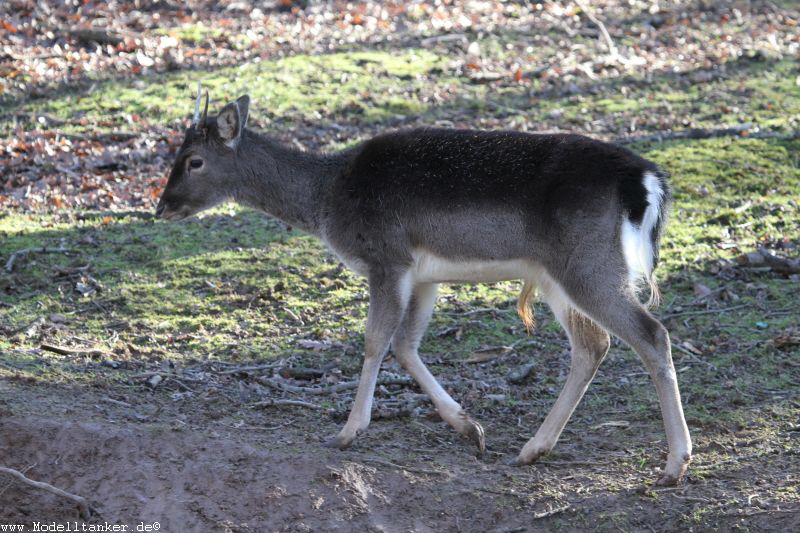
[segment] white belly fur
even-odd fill
[[[523,260],[452,260],[440,257],[425,251],[414,251],[414,262],[411,273],[415,281],[423,283],[454,282],[491,282],[524,279],[528,280],[534,278],[539,269],[529,261]]]
[[[407,282],[418,283],[453,283],[492,282],[514,280],[522,280],[535,281],[541,273],[541,267],[530,261],[524,260],[453,260],[441,257],[424,250],[415,250],[412,255],[413,259],[412,267],[407,273]],[[338,253],[333,247],[329,245],[331,249],[347,267],[358,274],[365,276],[368,274],[366,264],[358,258]]]

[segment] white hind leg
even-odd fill
[[[527,442],[516,460],[517,464],[528,464],[552,450],[561,434],[566,424],[586,391],[609,347],[610,341],[608,334],[588,318],[573,307],[563,290],[551,281],[547,280],[542,283],[541,289],[545,300],[550,306],[558,320],[567,333],[571,346],[571,367],[565,384],[554,405],[533,438]]]

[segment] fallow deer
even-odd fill
[[[651,303],[658,298],[653,272],[670,199],[670,188],[657,166],[622,147],[574,134],[533,134],[511,131],[420,129],[382,134],[338,153],[318,154],[299,151],[246,128],[250,98],[246,95],[223,107],[216,117],[208,117],[208,94],[201,117],[199,87],[195,112],[157,208],[157,217],[168,220],[181,220],[229,199],[262,211],[320,238],[347,266],[369,280],[369,305],[365,339],[365,357],[356,396],[347,422],[329,445],[345,449],[369,424],[374,391],[381,363],[389,348],[432,401],[443,420],[484,450],[484,431],[440,385],[418,355],[418,348],[433,310],[439,283],[524,281],[518,308],[527,326],[532,322],[528,301],[537,290],[566,331],[571,345],[571,365],[566,383],[542,425],[517,456],[516,464],[529,464],[552,449],[609,348],[609,333],[616,335],[639,355],[654,380],[670,450],[659,484],[676,484],[684,477],[691,455],[691,441],[683,412],[667,331],[637,299],[639,286],[649,285]]]

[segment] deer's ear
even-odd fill
[[[240,139],[248,117],[249,101],[249,97],[245,94],[235,102],[228,104],[222,109],[217,118],[217,127],[220,136],[228,147],[235,148]]]

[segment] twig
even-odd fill
[[[45,247],[41,248],[28,248],[17,251],[11,254],[5,265],[5,268],[8,273],[13,271],[15,260],[24,255],[31,253],[69,253],[73,250],[66,249],[62,246],[53,250]]]
[[[168,372],[150,371],[136,374],[129,376],[129,379],[139,379],[151,377],[157,375],[165,379],[170,378],[176,380],[181,380],[191,382],[197,382],[202,383],[207,381],[201,378],[196,378],[190,377],[183,375],[178,375],[174,373]]]
[[[466,44],[468,40],[465,34],[461,33],[451,33],[435,36],[429,37],[421,40],[420,45],[424,47],[443,42],[455,41],[459,41]]]
[[[567,504],[566,505],[559,507],[551,509],[551,510],[539,513],[535,513],[532,517],[534,519],[540,519],[555,515],[565,511],[569,509],[571,505]]]
[[[252,430],[273,431],[290,425],[294,422],[289,420],[289,422],[275,426],[253,426],[243,425],[239,426],[222,424],[223,426],[231,429],[244,430]]]
[[[0,466],[0,473],[5,473],[15,478],[19,481],[32,487],[48,491],[57,495],[75,502],[79,508],[81,518],[85,520],[90,518],[91,514],[91,510],[86,499],[80,496],[70,493],[44,482],[31,480],[18,470]]]
[[[733,306],[725,308],[717,309],[711,309],[692,311],[687,311],[674,313],[665,315],[658,317],[660,320],[664,321],[673,318],[682,316],[697,315],[709,314],[716,313],[721,313],[725,312],[739,309],[744,308],[749,306],[749,304],[740,304],[742,305]]]
[[[286,392],[302,394],[311,394],[316,395],[337,393],[346,390],[358,388],[359,380],[339,383],[335,385],[324,387],[302,387],[292,385],[278,381],[273,378],[259,378],[257,381],[272,388]],[[409,378],[393,377],[391,378],[382,378],[378,380],[377,385],[409,385],[414,382]]]
[[[596,466],[608,466],[608,463],[604,463],[587,461],[544,461],[540,460],[534,463],[538,465],[555,466]]]
[[[476,487],[475,490],[492,494],[517,497],[518,498],[523,498],[527,495],[522,494],[512,491],[501,490],[484,487]]]
[[[583,13],[599,28],[607,46],[610,54],[616,59],[620,59],[620,55],[604,23],[591,12],[587,8],[581,0],[575,0],[575,2],[580,8]]]
[[[707,361],[702,360],[695,354],[689,350],[678,344],[673,344],[673,347],[685,354],[690,358],[695,361],[707,365],[712,371],[717,371],[717,367],[713,364]]]
[[[452,476],[450,472],[404,466],[380,459],[376,458],[358,458],[359,461],[368,462],[399,469],[414,473],[434,475],[443,475],[448,477]]]
[[[317,410],[327,410],[326,408],[319,405],[308,402],[296,400],[272,399],[267,399],[251,405],[252,408],[259,408],[284,405],[289,406],[297,406]]]
[[[125,407],[134,407],[129,403],[124,401],[118,400],[108,397],[102,397],[101,400],[106,402]]]
[[[62,355],[86,355],[94,357],[110,355],[109,353],[98,349],[90,349],[70,348],[42,343],[40,345],[40,349]]]
[[[242,366],[215,372],[218,374],[233,374],[241,372],[257,371],[258,370],[272,369],[282,365],[282,362],[275,363],[257,365],[247,366]]]

